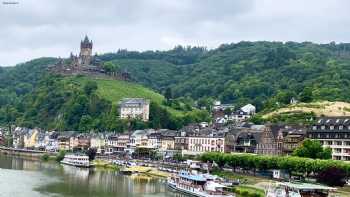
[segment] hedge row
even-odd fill
[[[350,164],[342,161],[329,160],[325,160],[305,158],[289,156],[272,156],[249,154],[235,154],[223,153],[211,152],[209,153],[205,153],[200,156],[200,160],[204,162],[214,162],[220,167],[228,166],[236,170],[236,168],[242,168],[246,170],[267,170],[276,169],[285,170],[289,172],[294,172],[306,175],[308,175],[312,173],[316,174],[325,170],[331,167],[335,167],[346,171],[348,176],[350,175]]]

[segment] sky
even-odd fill
[[[166,50],[178,45],[204,46],[210,49],[225,43],[235,43],[241,41],[295,41],[299,42],[310,41],[318,43],[341,42],[350,42],[350,1],[346,0],[97,0],[0,0],[0,66],[12,66],[38,57],[68,57],[70,52],[78,53],[80,41],[86,35],[93,40],[94,46],[93,51],[99,53],[115,52],[119,49],[137,50],[141,51],[150,50]]]

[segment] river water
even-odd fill
[[[164,180],[143,176],[126,176],[118,174],[118,172],[94,169],[82,169],[55,163],[37,161],[15,157],[2,155],[0,153],[0,197],[41,197],[45,196],[60,197],[164,197],[183,197],[185,196],[167,188]]]

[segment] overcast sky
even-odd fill
[[[114,52],[121,48],[132,50],[163,50],[172,48],[176,45],[185,45],[206,46],[213,49],[223,43],[238,42],[244,40],[255,41],[259,40],[280,41],[311,41],[319,43],[340,42],[350,42],[350,1],[346,0],[97,0],[0,0],[0,65],[9,66],[35,58],[46,56],[55,57],[67,57],[71,51],[78,53],[80,40],[87,34],[94,42],[94,51],[99,53]],[[18,4],[9,4],[5,2],[18,2]]]

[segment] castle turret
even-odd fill
[[[79,57],[82,65],[89,65],[91,63],[92,57],[92,48],[93,44],[86,35],[83,41],[81,41],[80,49],[80,53]]]

